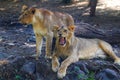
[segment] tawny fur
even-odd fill
[[[54,32],[56,39],[56,44],[54,52],[52,59],[52,70],[55,72],[59,71],[58,72],[58,76],[59,78],[63,78],[66,74],[66,70],[69,65],[73,63],[78,61],[80,59],[88,59],[100,57],[101,58],[105,58],[107,53],[107,55],[108,55],[116,61],[114,62],[120,64],[120,58],[118,58],[115,54],[112,49],[112,46],[108,43],[102,40],[98,39],[92,39],[78,38],[74,36],[74,26],[60,28],[57,26],[56,25],[57,29],[56,27],[53,32]],[[66,41],[66,44],[64,45],[60,45],[59,41],[60,35],[58,34],[62,34],[62,37],[65,37]],[[63,57],[63,56],[67,57],[61,64],[61,66],[58,60],[59,57]],[[67,32],[65,31],[66,29],[67,31]]]
[[[19,18],[20,22],[23,24],[31,24],[33,25],[33,29],[36,37],[36,48],[37,52],[36,59],[38,59],[38,58],[41,53],[42,41],[43,37],[47,38],[46,39],[46,57],[50,57],[52,52],[51,51],[52,42],[53,34],[52,29],[53,31],[53,26],[56,25],[63,26],[61,25],[71,26],[69,25],[74,25],[74,21],[71,15],[64,13],[57,12],[53,12],[49,10],[40,8],[41,9],[35,8],[28,8],[27,6],[23,6],[22,13],[20,17]]]

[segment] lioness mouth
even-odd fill
[[[59,40],[59,44],[61,45],[65,45],[66,44],[66,40],[65,37],[60,37]]]

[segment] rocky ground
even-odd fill
[[[20,12],[21,6],[25,4],[29,6],[33,6],[46,8],[51,10],[54,11],[66,12],[70,14],[74,17],[75,21],[76,24],[82,22],[89,23],[87,24],[94,25],[100,25],[98,26],[93,26],[100,29],[107,30],[120,29],[120,16],[119,18],[120,13],[119,10],[103,9],[101,11],[100,6],[98,6],[97,11],[97,16],[91,19],[88,15],[88,8],[86,8],[87,4],[88,3],[82,0],[80,1],[82,2],[75,4],[68,5],[62,4],[61,5],[60,0],[50,0],[42,2],[43,1],[37,0],[0,0],[0,80],[58,80],[56,73],[54,73],[51,69],[51,60],[46,59],[44,58],[45,50],[45,41],[43,44],[43,53],[38,61],[35,60],[31,55],[35,54],[35,37],[31,26],[25,27],[22,26],[24,25],[19,24],[17,20],[20,14]],[[75,63],[68,67],[67,74],[63,79],[64,80],[120,80],[120,66],[112,62],[114,61],[109,58],[107,59],[103,59],[81,60],[79,62]],[[120,57],[120,52],[119,54],[120,48],[120,44],[118,43],[119,44],[114,44],[112,45],[116,54]],[[111,15],[114,14],[114,16]]]
[[[8,62],[5,63],[5,61],[1,64],[5,64],[0,66],[0,80],[59,80],[56,75],[57,74],[53,72],[51,68],[51,61],[46,59],[42,57],[37,61],[32,57],[28,56],[24,57],[25,56],[11,56],[7,58]],[[67,75],[61,80],[120,80],[120,66],[113,64],[113,61],[109,60],[95,59],[91,59],[93,60],[82,60],[69,66],[69,68],[67,70]]]

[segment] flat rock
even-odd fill
[[[20,69],[23,71],[29,74],[33,74],[35,71],[36,66],[35,63],[31,62],[27,62],[29,63],[24,64],[22,68]]]
[[[99,72],[96,76],[96,80],[120,80],[120,73],[118,73],[114,70],[108,68],[106,69],[105,69]]]
[[[0,51],[0,59],[4,59],[8,57],[10,55],[6,53],[1,53]],[[1,49],[1,48],[0,47],[0,49]]]

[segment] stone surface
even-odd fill
[[[4,59],[8,57],[10,55],[6,53],[1,53],[0,51],[0,59]],[[0,49],[1,49],[1,48],[0,47]]]
[[[83,80],[87,78],[87,77],[84,71],[81,70],[79,66],[74,66],[73,64],[72,68],[71,66],[68,72],[68,75],[65,77],[68,77],[68,80]],[[66,80],[65,78],[64,80]]]
[[[29,63],[25,63],[21,69],[22,71],[28,73],[29,74],[33,74],[35,71],[36,67],[35,63],[31,62],[27,62]]]
[[[35,36],[30,36],[27,40],[27,42],[36,42],[36,40]]]
[[[99,72],[96,76],[96,80],[120,80],[120,73],[118,73],[114,70],[108,68],[106,69],[105,69]]]
[[[40,60],[35,60],[35,58],[30,56],[17,56],[11,55],[10,57],[6,58],[8,61],[8,63],[1,65],[0,66],[0,80],[10,80],[8,79],[15,80],[60,80],[57,77],[57,73],[53,72],[51,68],[51,60],[47,59],[46,59],[42,56],[38,59]],[[92,59],[94,60],[81,60],[77,62],[72,64],[68,67],[66,76],[61,80],[118,80],[120,79],[120,75],[119,70],[120,72],[120,66],[109,62],[110,61],[100,60]]]

